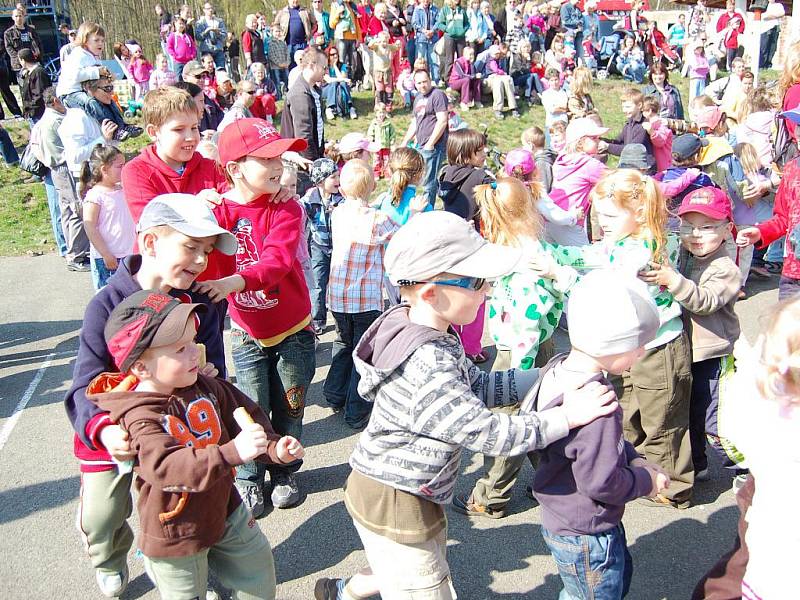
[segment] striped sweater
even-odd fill
[[[408,305],[399,305],[385,312],[366,332],[355,349],[354,360],[361,379],[358,390],[362,397],[374,403],[371,419],[356,446],[350,460],[351,467],[362,474],[392,487],[409,492],[436,503],[445,504],[450,502],[459,468],[462,447],[491,456],[522,454],[545,446],[568,435],[568,425],[563,409],[559,408],[533,414],[514,416],[490,412],[489,408],[517,404],[538,378],[538,370],[484,373],[466,358],[461,343],[455,335],[413,323],[408,319]]]

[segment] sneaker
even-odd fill
[[[655,497],[642,497],[637,499],[637,503],[641,504],[641,505],[653,508],[670,508],[682,510],[689,508],[690,504],[690,501],[677,502],[669,499],[658,493]]]
[[[299,488],[294,474],[283,471],[276,471],[272,479],[272,486],[271,499],[272,503],[275,508],[288,508],[297,504],[300,498]]]
[[[127,564],[122,572],[111,572],[96,570],[96,578],[97,584],[102,594],[109,598],[120,597],[127,587],[129,574]]]
[[[512,117],[516,119],[520,119],[521,118],[521,114],[516,110],[513,110],[512,113]]]
[[[484,105],[480,102],[476,101],[474,104],[474,107],[477,109],[482,109]]]
[[[315,335],[320,335],[324,333],[325,327],[325,323],[314,321],[312,324],[312,328]]]
[[[740,474],[733,478],[732,485],[732,490],[735,495],[737,495],[747,481],[748,473],[743,473],[745,474]]]
[[[357,119],[358,116],[356,111],[354,107],[351,107],[349,113],[350,118],[353,120]]]
[[[335,116],[334,111],[330,108],[326,108],[325,112],[327,121],[331,121],[335,120]]]
[[[85,262],[67,261],[66,266],[68,271],[77,272],[90,272],[91,269],[89,264]]]
[[[710,480],[710,475],[707,467],[696,472],[694,478],[696,482],[705,482]]]
[[[460,103],[460,109],[463,111],[468,111],[470,108],[469,104],[463,103],[464,102]]]
[[[144,129],[140,127],[131,125],[124,125],[125,129],[128,133],[130,138],[135,138],[141,136],[144,131]]]
[[[345,419],[347,426],[355,430],[360,430],[366,427],[370,419],[371,413],[367,413],[366,415],[355,421],[349,421]]]
[[[113,140],[121,142],[127,140],[130,136],[129,132],[123,127],[118,126],[113,135]]]
[[[750,269],[750,275],[760,279],[770,279],[772,274],[763,267],[757,266],[752,266]]]
[[[322,578],[317,580],[314,587],[314,596],[315,600],[337,600],[339,593],[344,588],[344,580],[336,578]]]
[[[236,487],[239,494],[245,507],[249,509],[253,517],[257,518],[263,515],[265,508],[263,493],[260,485],[249,483],[240,483],[236,482]]]
[[[496,119],[501,120],[503,120],[505,117],[502,111],[494,111],[494,115]]]
[[[453,496],[453,508],[458,512],[468,516],[485,517],[492,519],[500,519],[505,516],[505,512],[502,510],[494,510],[485,506],[477,504],[471,501],[471,498],[465,497]]]

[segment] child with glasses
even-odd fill
[[[734,373],[733,347],[740,334],[740,324],[734,309],[740,287],[741,273],[724,245],[732,229],[731,201],[724,191],[715,187],[703,187],[686,195],[677,211],[681,219],[680,234],[682,249],[680,272],[675,270],[666,262],[660,265],[652,264],[639,275],[647,283],[666,287],[689,316],[687,323],[692,343],[692,387],[689,428],[696,481],[708,480],[708,462],[705,451],[706,438],[719,455],[724,466],[734,469],[742,457],[732,445],[718,435],[717,414],[726,389],[725,383]]]

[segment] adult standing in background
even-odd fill
[[[427,71],[418,70],[414,74],[414,83],[418,94],[414,102],[413,109],[414,118],[410,121],[408,129],[400,145],[405,148],[412,139],[416,139],[416,144],[425,162],[425,172],[423,184],[430,207],[434,205],[438,190],[438,172],[446,152],[448,136],[448,100],[446,94],[441,90],[434,88],[429,75]]]
[[[412,18],[412,25],[415,32],[416,40],[416,56],[425,59],[430,74],[433,81],[438,80],[438,72],[435,72],[432,59],[433,47],[436,42],[436,30],[435,25],[438,18],[438,8],[434,5],[432,5],[431,0],[421,0],[414,12]]]
[[[34,57],[38,62],[42,55],[42,44],[38,35],[34,29],[25,24],[25,20],[26,16],[24,12],[15,8],[12,12],[13,25],[5,30],[3,37],[4,45],[7,53],[10,59],[11,68],[14,73],[17,81],[22,68],[18,56],[19,50],[26,48],[30,49]]]
[[[582,45],[583,37],[584,15],[578,5],[579,0],[569,0],[560,7],[560,15],[562,27],[568,32],[572,34],[577,60],[583,56],[583,49]]]
[[[783,4],[775,0],[769,0],[762,17],[762,31],[760,45],[760,57],[759,64],[761,69],[768,69],[772,68],[772,61],[777,48],[777,44],[782,20],[785,15],[785,10]]]
[[[171,58],[168,53],[166,47],[166,41],[172,30],[172,16],[170,12],[163,8],[162,4],[156,4],[154,7],[154,11],[158,18],[160,43],[163,54],[168,57],[171,66]],[[62,64],[64,62],[62,58]]]
[[[312,37],[316,24],[314,17],[307,9],[300,7],[300,0],[288,0],[288,5],[277,12],[274,23],[280,27],[281,38],[285,40],[288,47],[290,60],[290,69],[295,66],[294,57],[295,51],[307,48]]]
[[[333,32],[330,21],[330,13],[324,9],[323,0],[312,0],[312,11],[316,26],[313,36],[323,36],[324,40],[323,47],[327,47],[333,39]],[[337,4],[336,0],[332,2],[331,8],[333,11],[333,6]]]
[[[515,17],[520,13],[518,5],[518,0],[507,0],[505,6],[504,10],[501,10],[494,20],[494,31],[500,40],[505,40],[508,30],[513,27]]]
[[[266,56],[264,50],[263,38],[257,29],[257,14],[248,14],[245,19],[245,31],[243,31],[241,38],[241,45],[245,60],[245,73],[249,69],[250,65],[255,62],[259,62],[266,65]]]
[[[726,11],[718,19],[716,25],[716,31],[723,34],[723,43],[726,50],[726,70],[730,71],[733,59],[737,57],[739,48],[738,36],[745,31],[745,21],[744,17],[740,12],[736,10],[734,0],[727,0],[726,5]]]
[[[178,16],[184,20],[186,24],[186,33],[196,40],[195,31],[195,26],[196,22],[191,13],[191,9],[188,4],[184,4],[180,7]]]
[[[597,10],[597,0],[587,0],[584,5],[583,25],[585,38],[590,38],[594,47],[599,49],[600,37],[600,19]]]
[[[439,13],[436,28],[443,33],[444,43],[443,63],[440,69],[441,81],[445,83],[449,80],[450,74],[456,55],[460,56],[466,45],[466,33],[468,26],[466,12],[461,5],[461,0],[445,0],[444,5]]]
[[[203,8],[203,16],[195,23],[195,32],[199,47],[200,54],[211,54],[217,69],[221,69],[225,68],[225,44],[227,33],[225,22],[217,16],[213,5],[207,2]]]
[[[347,68],[348,76],[353,79],[358,61],[357,47],[362,35],[361,25],[358,16],[358,7],[349,0],[333,0],[331,7],[330,24],[333,29],[333,36],[340,60]]]
[[[704,0],[697,0],[696,4],[690,9],[687,21],[687,34],[690,40],[696,40],[700,38],[701,34],[706,34],[709,21],[709,13]]]

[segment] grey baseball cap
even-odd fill
[[[198,238],[217,236],[214,246],[224,254],[233,256],[237,251],[238,243],[234,235],[220,226],[211,210],[204,201],[191,194],[172,193],[157,196],[145,206],[137,227],[138,233],[156,226],[167,225],[186,236]]]
[[[521,260],[523,250],[489,243],[479,235],[471,222],[446,211],[432,211],[416,215],[397,231],[388,244],[384,259],[385,268],[391,282],[396,285],[401,281],[425,282],[438,275],[446,273],[468,277],[492,279],[511,273]]]
[[[196,60],[192,60],[184,64],[182,71],[182,76],[198,77],[205,72],[205,68],[203,66],[200,62]]]

